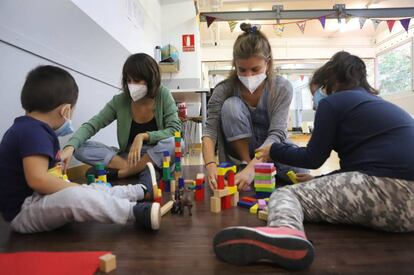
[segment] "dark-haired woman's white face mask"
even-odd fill
[[[128,84],[128,87],[132,100],[135,102],[141,99],[146,96],[148,89],[147,90],[147,85],[143,84]]]

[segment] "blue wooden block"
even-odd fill
[[[249,209],[254,205],[257,203],[251,202],[240,201],[236,204],[240,207]]]

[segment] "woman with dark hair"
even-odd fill
[[[172,156],[175,150],[174,133],[181,130],[181,124],[179,119],[175,102],[169,90],[160,84],[160,73],[156,61],[148,55],[143,53],[130,55],[124,64],[122,72],[122,86],[123,92],[113,97],[100,112],[79,128],[69,140],[62,154],[68,161],[72,154],[79,160],[91,165],[102,163],[109,168],[109,179],[123,178],[139,173],[141,180],[148,181],[148,169],[144,169],[149,161],[159,168],[162,168],[163,152],[168,150]],[[117,133],[119,149],[115,149],[98,142],[87,140],[112,122],[117,119]]]
[[[312,263],[314,254],[313,245],[307,239],[304,232],[303,221],[354,224],[390,232],[414,232],[414,120],[403,110],[377,96],[378,92],[368,84],[365,64],[360,58],[345,52],[339,52],[332,57],[330,61],[316,71],[311,82],[325,89],[327,96],[319,101],[315,117],[315,127],[307,147],[298,148],[287,144],[275,143],[259,150],[262,160],[270,159],[286,164],[315,169],[321,166],[329,156],[332,150],[337,151],[340,161],[340,171],[302,183],[277,189],[273,192],[268,205],[268,227],[257,228],[235,227],[224,229],[215,236],[214,249],[219,258],[230,263],[243,264],[267,260],[287,269],[304,269]]]

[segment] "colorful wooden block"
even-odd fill
[[[257,214],[259,207],[258,209],[258,204],[257,203],[253,205],[249,210],[250,213],[253,214]]]
[[[116,256],[112,254],[109,253],[99,257],[99,267],[100,271],[105,272],[103,273],[108,273],[116,269]]]

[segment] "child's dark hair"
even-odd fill
[[[56,66],[46,65],[44,66],[40,66],[30,71],[26,78],[21,94],[21,103],[26,112],[39,111],[44,113],[51,111],[62,104],[70,104],[72,107],[76,104],[78,96],[78,87],[73,77],[65,70]]]
[[[377,95],[379,92],[370,85],[367,80],[367,73],[365,64],[361,58],[344,51],[340,51],[333,56],[330,60],[315,72],[310,83],[325,88],[327,94],[331,94],[333,91],[337,91],[353,89],[358,87],[362,87],[370,93]]]
[[[146,82],[148,90],[147,97],[151,98],[155,98],[157,94],[159,88],[161,84],[161,80],[159,68],[157,62],[150,56],[144,53],[137,53],[129,56],[125,63],[123,67],[122,74],[122,87],[124,91],[129,95],[128,82],[128,78],[138,81],[144,80]]]

